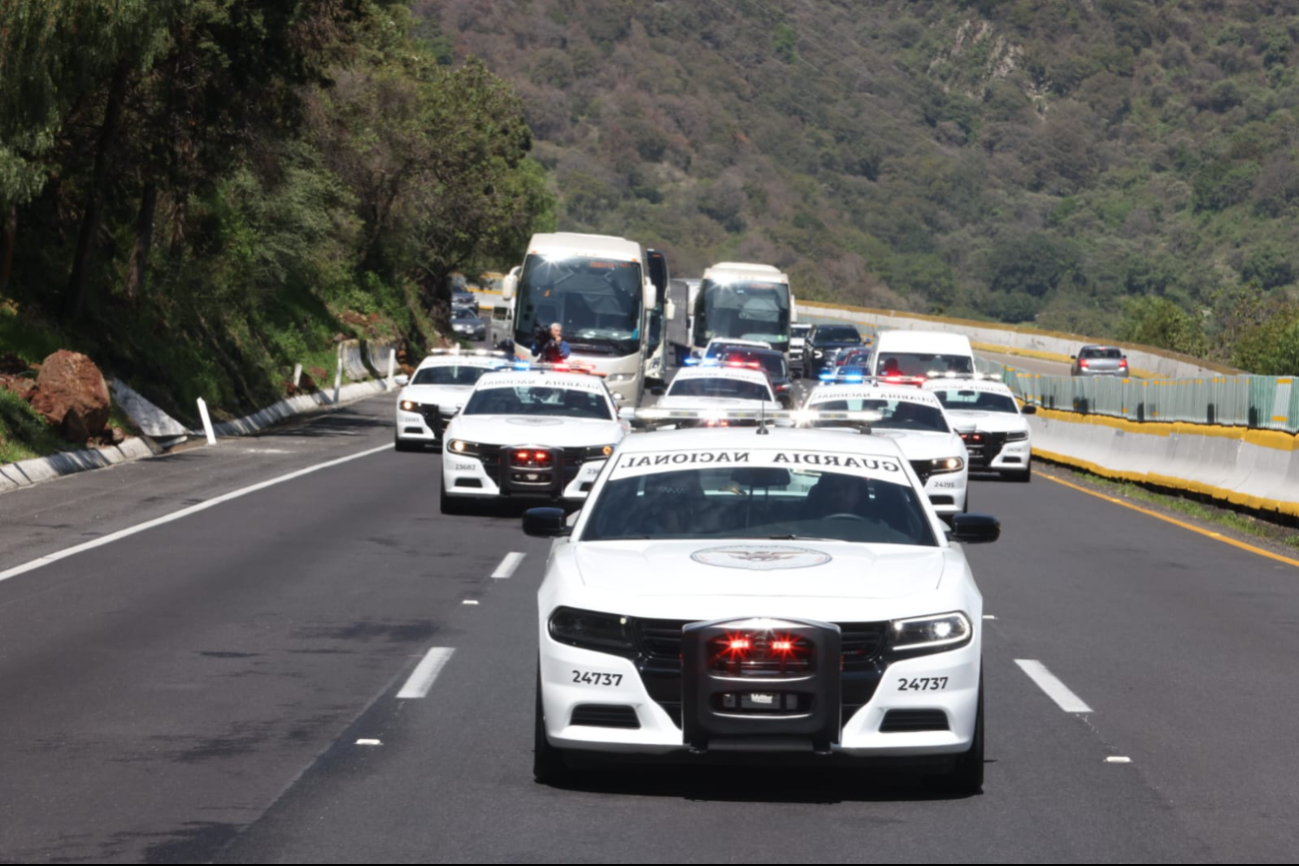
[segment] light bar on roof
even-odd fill
[[[622,417],[642,421],[670,422],[675,421],[698,421],[705,422],[728,421],[750,421],[783,422],[787,425],[801,427],[828,422],[855,425],[867,425],[879,422],[883,417],[883,413],[875,410],[839,411],[807,410],[781,410],[767,411],[751,409],[726,409],[722,408],[680,409],[650,407],[632,410],[623,410]]]

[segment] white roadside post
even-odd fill
[[[343,353],[342,342],[337,346],[337,360],[336,373],[334,387],[333,403],[337,405],[340,399],[343,364]]]
[[[395,381],[396,352],[395,348],[391,348],[389,352],[387,382],[387,389],[391,391],[394,387]]]
[[[293,374],[292,383],[295,390],[299,387],[302,371],[302,363],[295,364]]]
[[[197,402],[207,441],[208,446],[217,444],[217,442],[207,406],[205,400],[200,397]]]

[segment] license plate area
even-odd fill
[[[838,625],[806,620],[748,618],[687,624],[682,631],[682,725],[686,743],[694,750],[708,750],[710,744],[735,748],[749,738],[755,744],[779,739],[796,748],[825,751],[840,738],[841,636]]]

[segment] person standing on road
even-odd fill
[[[562,327],[558,322],[550,324],[548,335],[539,336],[530,349],[534,358],[539,356],[542,363],[559,363],[569,358],[571,351],[569,345],[562,337]]]

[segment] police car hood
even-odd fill
[[[1030,429],[1027,420],[1023,415],[1005,412],[992,412],[969,410],[954,410],[948,409],[947,413],[953,425],[961,429],[970,428],[986,432],[1010,432]]]
[[[694,539],[591,542],[578,544],[575,556],[578,571],[585,586],[625,596],[649,598],[715,597],[881,599],[900,598],[937,589],[944,571],[946,558],[943,548],[902,545],[869,545],[831,541],[791,541]]]
[[[619,422],[609,419],[599,419],[547,416],[496,415],[462,415],[453,420],[447,436],[474,442],[501,445],[535,445],[557,447],[569,447],[614,444],[623,437]]]
[[[958,438],[951,433],[882,429],[875,428],[872,432],[873,436],[892,440],[896,443],[906,459],[913,460],[961,456],[963,446]]]
[[[463,406],[473,390],[473,386],[435,385],[409,385],[402,390],[399,400],[410,400],[418,403],[459,408]]]

